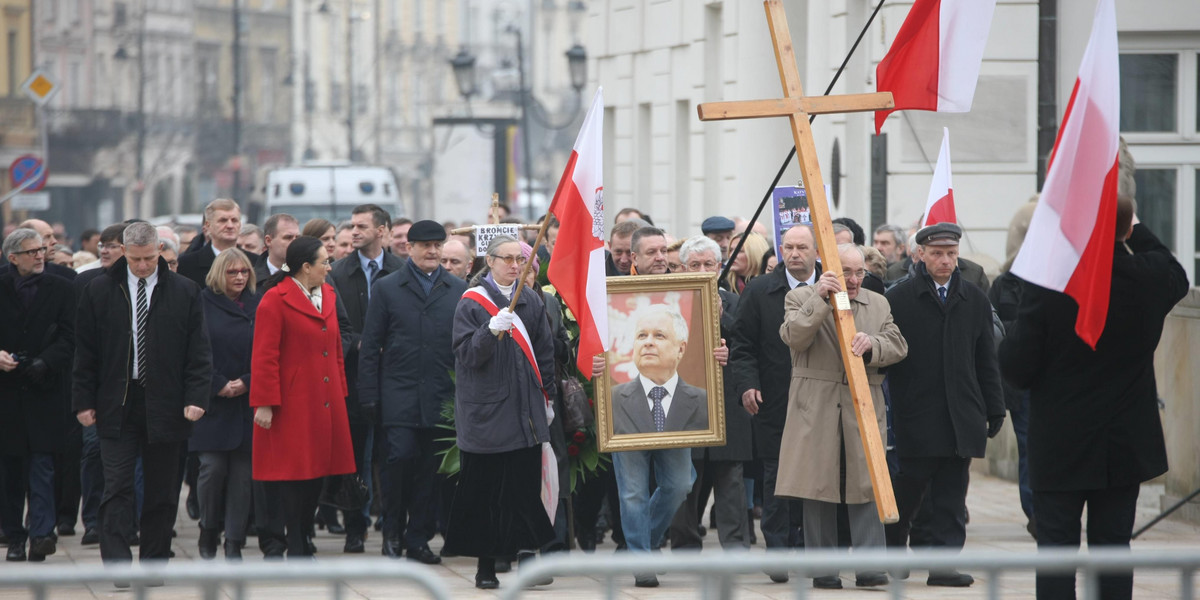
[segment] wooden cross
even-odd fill
[[[842,112],[861,112],[894,108],[892,93],[882,93],[813,97],[804,97],[784,9],[780,0],[765,0],[764,5],[784,94],[782,99],[707,103],[697,106],[701,121],[777,117],[789,117],[818,246],[824,270],[836,273],[844,291],[845,284],[809,120],[809,115]],[[856,332],[850,305],[844,298],[840,303],[832,299],[841,355],[844,364],[880,518],[885,524],[898,522],[898,513],[863,360],[851,352],[850,342]]]

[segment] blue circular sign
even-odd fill
[[[38,191],[44,188],[47,180],[47,170],[43,168],[43,160],[36,156],[27,154],[19,157],[11,163],[9,171],[11,184],[14,188],[19,187],[31,179],[37,178],[25,191]]]

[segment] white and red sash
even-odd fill
[[[557,461],[549,442],[542,442],[542,471],[540,491],[540,498],[552,524],[555,518],[558,504],[559,486]],[[518,314],[514,313],[513,327],[509,332],[525,356],[529,365],[537,376],[539,387],[545,400],[547,423],[551,422],[554,417],[553,407],[547,394],[532,346],[527,328]],[[462,298],[468,298],[476,302],[484,308],[490,316],[495,316],[500,310],[483,286],[476,286],[465,291]]]

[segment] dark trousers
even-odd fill
[[[350,422],[350,429],[352,445],[357,473],[364,481],[369,481],[369,474],[367,470],[366,451],[371,425],[364,423]],[[363,509],[351,511],[342,511],[344,516],[344,526],[346,530],[347,536],[365,536],[369,521]]]
[[[36,453],[26,456],[4,456],[0,461],[0,470],[4,471],[0,479],[4,483],[0,492],[0,520],[5,534],[13,544],[23,544],[28,537],[38,538],[50,536],[54,531],[56,521],[54,483],[54,455],[46,453]],[[24,510],[27,494],[29,499],[29,515],[28,530],[25,526]]]
[[[1034,515],[1033,502],[1033,492],[1031,488],[1028,470],[1027,447],[1027,442],[1029,419],[1029,413],[1028,392],[1022,392],[1024,399],[1020,408],[1009,412],[1017,443],[1018,455],[1018,475],[1019,495],[1022,509],[1027,518],[1033,519]]]
[[[926,503],[927,516],[922,519],[922,540],[913,539],[913,545],[961,549],[965,541],[965,501],[969,479],[970,458],[952,457],[903,457],[899,458],[899,470],[893,478],[893,485],[899,513],[899,522],[885,526],[888,546],[903,547],[908,545],[914,518]]]
[[[253,481],[251,486],[254,520],[259,547],[265,557],[272,558],[282,557],[287,549],[286,527],[282,506],[282,500],[278,496],[278,489],[269,482],[259,481]]]
[[[697,476],[691,491],[677,512],[670,526],[669,533],[672,549],[701,548],[703,543],[699,533],[699,525],[703,510],[701,489],[703,480],[710,481],[715,497],[714,508],[719,542],[723,548],[728,550],[748,548],[748,515],[743,477],[743,466],[741,461],[716,461],[705,459],[693,459],[693,463]]]
[[[132,560],[128,533],[138,529],[134,489],[134,473],[138,457],[141,452],[145,486],[140,521],[141,538],[139,552],[140,560],[168,560],[172,529],[176,516],[179,464],[182,442],[149,443],[146,424],[145,389],[135,384],[130,384],[124,409],[124,419],[118,438],[100,438],[100,450],[104,473],[104,490],[99,517],[101,558],[106,562]]]
[[[83,448],[80,469],[81,497],[81,517],[85,530],[98,527],[100,505],[103,499],[104,483],[104,472],[100,454],[100,444],[95,425],[82,429]]]
[[[74,526],[78,520],[81,496],[81,466],[83,441],[82,436],[82,427],[72,413],[66,428],[65,443],[60,452],[55,454],[54,471],[55,475],[56,523]]]
[[[284,525],[287,544],[287,556],[291,558],[312,556],[307,546],[307,536],[313,525],[313,521],[323,483],[322,478],[308,480],[286,481],[270,481],[264,482],[268,490],[268,496],[277,500]]]
[[[225,541],[241,542],[245,541],[251,506],[252,459],[250,445],[245,443],[244,447],[230,451],[196,452],[199,463],[196,491],[200,513],[200,528],[214,530],[224,527]]]
[[[383,429],[386,442],[386,459],[383,472],[385,505],[384,532],[385,539],[401,541],[408,550],[424,548],[437,530],[437,508],[435,501],[436,472],[439,462],[434,441],[439,435],[438,430],[401,427],[387,427]]]
[[[1078,548],[1080,544],[1082,510],[1087,505],[1087,536],[1089,548],[1105,546],[1129,549],[1140,485],[1132,485],[1095,490],[1033,493],[1034,511],[1037,516],[1037,544],[1039,548]],[[1075,575],[1044,575],[1039,572],[1036,579],[1037,598],[1042,600],[1075,599]],[[1099,578],[1100,598],[1104,600],[1129,599],[1132,595],[1133,573],[1129,571],[1106,574]]]
[[[778,458],[763,458],[763,514],[760,525],[767,548],[790,548],[802,546],[802,539],[797,528],[803,523],[803,513],[802,506],[799,500],[775,496],[775,492],[779,463]]]

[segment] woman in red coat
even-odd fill
[[[302,235],[289,246],[284,267],[269,280],[258,308],[253,347],[250,405],[255,408],[253,446],[253,477],[271,488],[267,492],[281,503],[289,557],[310,556],[306,541],[318,502],[323,477],[356,472],[345,402],[347,390],[333,288],[323,282],[329,270],[330,259],[320,240]]]

